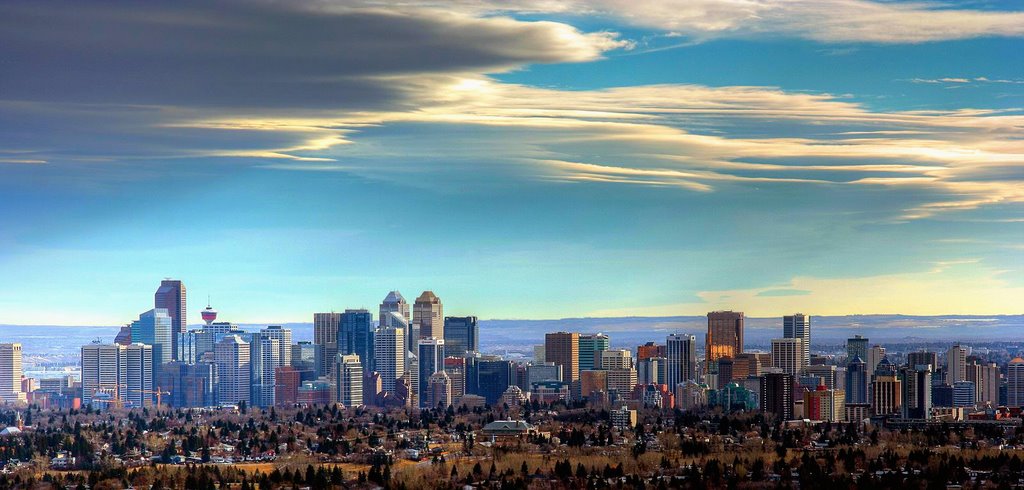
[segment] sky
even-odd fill
[[[440,295],[447,314],[495,319],[684,315],[731,308],[755,317],[788,314],[1020,314],[1024,307],[1024,9],[1015,1],[733,0],[560,0],[420,2],[341,1],[285,2],[75,2],[11,0],[0,7],[0,324],[122,325],[152,306],[152,294],[165,276],[185,281],[192,324],[209,299],[226,320],[250,323],[309,321],[313,312],[365,307],[373,311],[389,290],[398,289],[411,301],[426,288]]]

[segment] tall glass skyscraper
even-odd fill
[[[445,350],[445,342],[443,339],[431,338],[420,339],[419,346],[418,385],[421,404],[426,404],[428,397],[424,396],[428,388],[430,376],[435,373],[443,370],[444,366]]]
[[[374,355],[374,329],[372,313],[364,309],[348,309],[341,315],[337,337],[337,343],[338,353],[343,355],[354,354],[358,355],[365,372],[376,371]]]
[[[405,328],[405,325],[395,325],[391,324],[392,317],[389,313],[396,313],[402,317],[408,322],[411,321],[410,305],[398,290],[390,291],[379,307],[379,321],[381,327],[400,327]]]
[[[607,351],[610,347],[610,340],[608,336],[602,333],[595,334],[580,334],[578,342],[579,344],[579,358],[578,360],[580,372],[587,370],[601,369],[599,360],[601,351]]]
[[[131,323],[131,337],[133,343],[142,343],[153,346],[153,365],[155,371],[159,371],[161,365],[172,361],[172,319],[166,309],[159,308],[150,310],[139,315],[139,319]]]
[[[666,344],[668,357],[666,364],[666,371],[665,378],[670,390],[674,390],[678,384],[696,380],[696,339],[695,335],[679,334],[670,334],[667,338]]]
[[[467,351],[471,351],[475,352],[479,351],[479,328],[476,316],[469,316],[467,317],[445,317],[444,322],[444,329],[445,349],[448,356],[464,357]]]
[[[177,344],[178,336],[187,331],[187,312],[186,289],[181,280],[164,279],[154,296],[154,308],[166,310],[171,319],[170,333],[171,337],[169,353],[173,361],[179,359]]]

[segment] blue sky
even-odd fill
[[[393,288],[412,298],[425,288],[438,292],[449,314],[474,314],[486,318],[554,318],[595,315],[688,315],[729,307],[753,315],[879,313],[938,314],[1022,313],[1024,287],[1024,12],[1012,2],[942,2],[679,0],[640,2],[419,3],[394,7],[374,2],[156,2],[129,8],[113,2],[6,2],[0,8],[0,262],[0,324],[125,324],[147,309],[161,277],[185,280],[195,323],[208,295],[227,320],[264,323],[308,320],[314,311],[374,306]]]

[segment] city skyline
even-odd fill
[[[196,2],[148,4],[135,13],[108,2],[4,2],[0,7],[0,58],[7,60],[0,83],[0,269],[9,280],[0,285],[0,324],[119,325],[137,316],[142,295],[152,296],[152,278],[182,278],[193,301],[187,323],[196,323],[197,299],[209,298],[240,323],[284,323],[332,308],[378,308],[380,290],[438,291],[449,315],[475,315],[482,319],[692,315],[732,308],[755,318],[791,314],[1019,314],[1024,290],[1024,181],[1021,101],[1024,97],[1024,12],[1010,0],[897,3],[873,0],[770,1],[727,4],[673,0],[641,6],[616,0],[507,3],[479,2],[384,4],[357,0],[309,4],[285,2]]]

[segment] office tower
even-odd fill
[[[869,378],[866,364],[859,356],[855,356],[848,364],[846,374],[846,397],[847,404],[863,404],[868,402],[867,394]]]
[[[443,306],[440,299],[431,291],[424,291],[415,301],[413,308],[413,328],[414,332],[417,336],[415,340],[426,338],[431,338],[444,339]]]
[[[542,363],[546,361],[546,357],[545,344],[533,345],[533,356],[534,362]]]
[[[527,383],[531,385],[535,383],[555,381],[562,382],[562,368],[552,363],[543,363],[539,364],[532,364],[527,367]]]
[[[275,405],[284,406],[289,406],[297,403],[297,396],[298,388],[302,383],[300,372],[291,366],[282,366],[275,369],[275,395],[274,397]]]
[[[0,343],[0,400],[7,402],[25,401],[26,397],[21,387],[21,383],[23,374],[22,357],[22,345],[19,343]]]
[[[823,385],[819,385],[815,390],[804,393],[803,398],[804,418],[811,420],[837,422],[842,422],[845,418],[845,393],[841,390],[837,390],[829,389]]]
[[[279,362],[278,366],[290,366],[292,355],[292,331],[281,326],[272,325],[260,330],[261,334],[278,341],[280,350],[278,357]]]
[[[926,363],[904,368],[900,371],[902,388],[902,419],[931,419],[932,395],[931,391],[932,385],[932,373],[930,364]]]
[[[426,391],[425,402],[424,406],[428,408],[445,408],[452,405],[452,385],[450,377],[443,371],[438,371],[430,376],[428,380],[428,388]]]
[[[479,330],[477,317],[473,316],[465,317],[444,317],[444,336],[446,353],[450,356],[460,357],[464,357],[467,351],[474,352],[479,351]]]
[[[728,357],[724,357],[718,359],[716,368],[711,376],[714,376],[715,380],[713,384],[715,389],[720,390],[733,381],[733,368],[735,363],[733,358]]]
[[[250,391],[249,404],[254,407],[268,407],[274,405],[275,383],[275,369],[281,365],[280,358],[280,341],[267,334],[260,332],[247,335],[249,344],[250,376]]]
[[[477,387],[476,394],[484,397],[487,403],[493,405],[497,403],[501,399],[502,395],[515,380],[515,367],[513,362],[505,360],[495,359],[481,359],[476,362]]]
[[[1024,360],[1020,357],[1016,357],[1007,364],[1007,406],[1013,408],[1024,406]]]
[[[580,334],[573,332],[557,332],[545,334],[545,362],[550,362],[562,367],[563,377],[563,381],[572,382],[579,380],[579,340]]]
[[[771,345],[772,365],[786,373],[796,377],[802,372],[805,349],[803,340],[799,338],[784,338],[780,339],[771,339]]]
[[[669,334],[666,340],[667,362],[665,379],[671,390],[678,384],[696,380],[696,364],[697,360],[696,351],[696,336],[687,334]]]
[[[81,352],[81,359],[82,405],[98,408],[101,400],[124,400],[126,385],[124,365],[126,361],[125,352],[126,347],[118,344],[95,344],[82,345]]]
[[[400,327],[382,327],[376,334],[374,340],[374,356],[376,360],[376,371],[381,374],[382,391],[393,393],[395,389],[395,381],[406,372],[406,360],[405,356],[407,351],[406,342],[407,338],[404,329]]]
[[[132,343],[131,336],[131,325],[130,324],[121,327],[114,340],[114,344],[125,345],[129,345]]]
[[[973,408],[976,403],[976,388],[975,383],[968,381],[957,381],[952,384],[953,390],[953,406],[958,407]]]
[[[419,345],[419,393],[424,404],[428,401],[424,394],[426,394],[429,387],[429,378],[435,373],[443,370],[445,355],[445,343],[443,339],[431,338],[425,338],[420,340]]]
[[[125,400],[130,407],[144,407],[153,405],[154,387],[153,383],[154,377],[154,348],[148,344],[134,343],[125,347],[125,362],[124,366],[126,387]]]
[[[364,373],[363,382],[363,393],[362,397],[364,405],[376,406],[379,396],[382,392],[381,375],[377,372]]]
[[[706,340],[705,358],[709,366],[716,366],[715,361],[723,357],[734,358],[744,350],[744,316],[743,312],[723,311],[707,313],[708,326]]]
[[[953,346],[947,351],[946,358],[946,384],[953,385],[959,381],[964,381],[967,379],[966,366],[967,349],[959,344]]]
[[[665,379],[667,359],[663,357],[650,357],[637,361],[638,383],[646,385],[651,384],[667,384]]]
[[[870,400],[872,411],[875,415],[895,415],[900,413],[902,405],[902,384],[899,377],[891,369],[883,369],[883,364],[887,364],[886,368],[891,366],[885,358],[879,364],[880,368],[876,369],[876,373],[871,382],[871,387]]]
[[[827,389],[832,390],[841,389],[837,377],[837,368],[833,365],[811,365],[804,369],[805,374],[809,376],[821,377]]]
[[[160,373],[158,382],[154,383],[157,387],[155,390],[170,393],[162,396],[161,403],[171,407],[179,408],[196,407],[211,407],[217,404],[216,398],[218,381],[216,373],[216,364],[212,362],[200,362],[193,364],[188,364],[182,361],[175,361],[164,365]]]
[[[786,373],[781,373],[773,372],[771,373],[765,373],[760,379],[760,401],[762,410],[767,413],[774,413],[779,420],[791,420],[793,417],[793,376]]]
[[[167,347],[166,359],[160,362],[167,362],[178,359],[178,350],[177,345],[178,335],[187,332],[187,322],[186,289],[184,284],[179,280],[164,279],[161,283],[154,296],[154,309],[165,309],[171,320],[168,333],[169,339]],[[154,345],[155,359],[164,359],[165,355],[157,352],[154,344],[133,338],[133,342],[140,342]]]
[[[847,363],[858,357],[866,363],[868,359],[868,347],[869,339],[865,338],[860,335],[855,335],[854,337],[847,340]]]
[[[214,356],[218,374],[218,403],[223,404],[250,404],[250,344],[243,340],[241,336],[233,334],[226,336],[215,345]]]
[[[400,327],[407,331],[407,322],[411,321],[410,307],[406,300],[399,291],[395,290],[389,292],[379,307],[379,317],[380,327]],[[393,323],[394,318],[391,313],[396,314],[405,320],[405,324],[397,325]]]
[[[648,342],[637,347],[637,360],[639,361],[650,358],[659,357],[667,358],[668,357],[666,345],[660,345],[653,342]]]
[[[339,354],[356,354],[363,363],[364,371],[371,372],[376,370],[374,355],[374,333],[375,329],[373,325],[372,313],[364,309],[348,309],[341,315],[337,337],[337,348]]]
[[[601,369],[600,364],[600,356],[601,352],[609,349],[610,345],[610,341],[608,336],[601,333],[595,334],[580,334],[578,338],[579,348],[578,347],[579,359],[579,371]]]
[[[465,389],[466,385],[466,359],[463,357],[457,357],[449,356],[444,359],[444,370],[447,374],[450,380],[451,388],[451,396],[454,403],[466,393]]]
[[[337,402],[347,407],[354,407],[363,405],[363,373],[362,362],[357,354],[344,354],[340,353],[336,355],[335,382],[337,398]]]
[[[608,378],[609,372],[601,370],[588,370],[580,373],[579,389],[579,393],[573,395],[576,399],[589,401],[595,403],[603,401],[608,392]]]
[[[799,313],[792,315],[783,316],[784,338],[798,338],[803,339],[805,351],[805,358],[802,366],[810,366],[811,326],[811,320],[810,316]]]
[[[337,340],[337,336],[340,325],[341,317],[341,313],[314,313],[314,344],[321,346],[321,363],[318,370],[321,376],[330,376],[332,372],[335,357],[338,352]]]
[[[171,334],[172,320],[166,309],[153,309],[139,315],[139,319],[131,323],[131,337],[133,343],[143,343],[153,347],[153,364],[157,367],[172,360],[172,338]]]
[[[405,373],[399,379],[405,378],[409,383],[408,399],[411,407],[419,407],[419,400],[420,389],[419,374],[420,370],[419,365],[419,356],[411,350],[407,350],[405,357],[406,366]],[[399,382],[396,380],[396,390],[399,390]]]
[[[868,349],[868,356],[866,359],[868,371],[872,373],[876,370],[878,365],[886,355],[886,351],[884,347],[875,344]]]
[[[771,353],[744,353],[736,356],[738,363],[734,364],[734,380],[736,377],[736,373],[746,373],[745,377],[758,376],[767,369],[771,367]],[[744,363],[745,366],[739,365]]]
[[[907,366],[914,368],[921,365],[929,365],[933,374],[937,372],[939,368],[937,353],[923,350],[921,351],[911,352],[907,354]]]
[[[596,368],[605,370],[622,369],[633,369],[633,365],[632,352],[628,349],[618,349],[614,350],[610,350],[598,351],[599,359],[599,364]]]
[[[322,346],[308,341],[301,341],[291,346],[291,366],[300,371],[313,371],[312,379],[319,378],[322,374],[320,370],[322,363]]]

